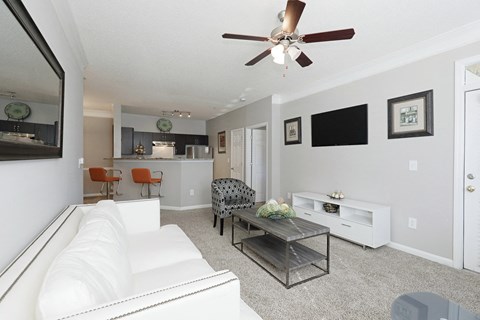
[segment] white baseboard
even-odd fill
[[[209,208],[213,205],[209,204],[198,205],[182,207],[169,206],[165,206],[161,204],[161,209],[169,210],[180,211],[190,210],[204,208]]]
[[[416,256],[429,260],[451,267],[453,267],[453,260],[449,259],[439,256],[420,250],[403,245],[394,242],[390,242],[387,246]]]

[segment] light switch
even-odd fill
[[[83,168],[84,162],[84,158],[79,158],[78,161],[78,168],[81,168],[79,169]]]
[[[412,171],[417,171],[418,169],[418,164],[417,160],[409,160],[409,170]]]

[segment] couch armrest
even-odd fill
[[[160,229],[160,200],[157,198],[153,199],[136,200],[126,201],[122,201],[116,202],[119,209],[128,234],[156,231]]]
[[[152,291],[143,293],[101,305],[89,310],[85,310],[73,315],[67,315],[63,319],[79,320],[114,319],[120,318],[125,319],[167,319],[171,320],[180,319],[191,319],[218,320],[231,319],[238,320],[240,316],[240,286],[238,278],[227,269],[199,279]]]

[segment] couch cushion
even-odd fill
[[[94,208],[87,212],[82,220],[79,225],[80,230],[86,223],[93,222],[99,219],[104,221],[104,219],[108,220],[117,231],[126,239],[126,228],[122,218],[119,210],[117,206],[113,200],[101,200],[96,204]]]
[[[165,266],[138,273],[133,275],[134,291],[135,294],[169,286],[178,283],[184,282],[212,274],[215,272],[205,259],[191,259]]]
[[[202,256],[200,252],[182,230],[176,225],[166,225],[161,227],[158,231],[129,235],[128,240],[128,251],[132,272],[136,273],[145,271],[191,259],[201,259]]]
[[[58,317],[62,315],[129,295],[132,291],[133,284],[131,271],[126,251],[126,242],[116,226],[115,228],[110,220],[97,215],[92,218],[87,214],[83,225],[71,243],[59,254],[50,267],[45,277],[39,296],[37,307],[37,318],[41,319]]]

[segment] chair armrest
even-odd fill
[[[122,175],[122,171],[119,169],[110,169],[106,170],[108,174],[110,172],[112,175],[113,173],[114,172],[119,172],[120,176]]]
[[[225,197],[223,193],[221,192],[220,188],[216,185],[212,184],[211,188],[212,198],[214,197],[218,200],[221,200],[223,202],[225,201]]]
[[[249,185],[244,184],[244,191],[242,194],[242,195],[245,199],[247,201],[250,203],[255,204],[256,196],[256,191],[248,186]]]
[[[152,175],[156,173],[160,173],[160,178],[163,179],[163,171],[159,170],[157,171],[152,171]]]
[[[199,279],[182,283],[168,287],[154,290],[104,304],[88,310],[84,310],[72,315],[65,316],[70,320],[79,320],[131,319],[183,319],[218,320],[230,319],[239,320],[240,316],[240,286],[238,278],[230,271],[224,270]]]

